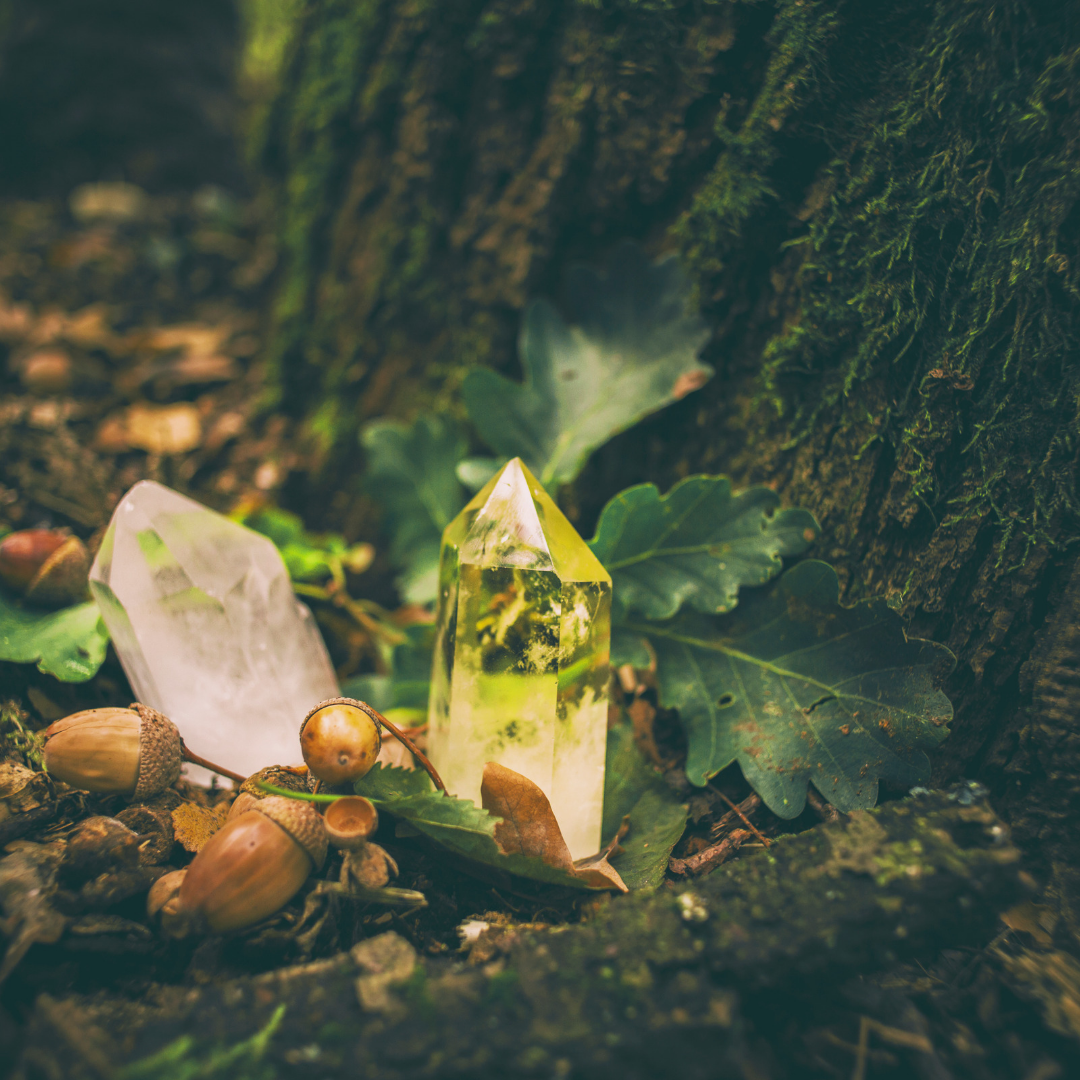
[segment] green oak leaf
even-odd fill
[[[363,545],[348,546],[342,536],[335,534],[312,534],[305,529],[299,516],[277,507],[268,506],[238,518],[241,524],[271,539],[280,551],[291,579],[302,582],[319,581],[341,572],[342,567],[349,567],[352,561],[363,555]]]
[[[64,682],[74,683],[87,681],[95,675],[104,660],[109,637],[96,604],[92,601],[52,612],[39,612],[18,607],[0,595],[0,660],[21,663],[36,663],[39,670]]]
[[[406,640],[394,646],[390,656],[390,673],[386,675],[360,675],[346,680],[341,687],[343,695],[360,699],[381,712],[398,709],[422,710],[426,716],[429,694],[435,631],[434,623],[412,624],[403,628]]]
[[[519,348],[525,381],[520,385],[489,369],[472,369],[465,378],[462,391],[469,416],[487,445],[504,458],[520,456],[548,489],[575,479],[592,451],[644,418],[702,385],[714,372],[696,357],[710,333],[704,321],[691,310],[689,285],[674,257],[651,263],[639,246],[627,241],[615,251],[605,274],[580,265],[568,273],[566,321],[546,300],[533,301],[526,313]]]
[[[421,415],[411,426],[396,421],[380,420],[367,425],[360,436],[367,455],[366,487],[385,510],[387,532],[391,537],[390,558],[401,570],[397,585],[407,602],[428,603],[437,597],[437,575],[440,543],[443,530],[467,502],[455,471],[457,464],[465,455],[467,446],[456,424],[438,417]]]
[[[614,725],[608,732],[602,834],[605,843],[615,835],[624,817],[629,815],[629,834],[620,842],[621,851],[608,859],[631,891],[642,890],[651,891],[662,885],[672,849],[685,831],[688,810],[634,743],[632,726],[625,720]]]
[[[502,872],[548,884],[592,891],[583,881],[538,859],[518,854],[506,855],[501,852],[494,838],[494,828],[499,819],[467,799],[444,795],[434,790],[426,774],[420,770],[407,770],[376,763],[375,767],[354,785],[356,793],[370,799],[380,811],[387,811],[441,847],[456,855]]]
[[[905,636],[899,615],[881,599],[840,606],[837,573],[827,564],[808,560],[786,571],[770,589],[744,594],[737,609],[719,620],[688,612],[667,623],[630,623],[627,628],[647,637],[656,653],[661,701],[678,709],[688,737],[687,776],[698,786],[737,759],[746,778],[772,811],[786,820],[798,815],[804,806],[809,781],[839,810],[866,809],[876,804],[879,778],[905,787],[925,781],[931,772],[926,752],[947,737],[953,706],[934,682],[935,669],[943,669],[955,660],[945,646]]]
[[[704,613],[722,613],[736,606],[740,586],[764,584],[782,570],[781,557],[801,554],[821,531],[812,513],[801,509],[778,510],[779,496],[763,485],[736,494],[726,476],[693,476],[680,481],[664,496],[654,484],[642,484],[623,491],[604,506],[590,547],[612,576],[615,613],[635,611],[651,619],[672,618],[685,603]]]

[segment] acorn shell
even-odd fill
[[[48,558],[28,585],[25,595],[29,602],[46,606],[61,606],[76,603],[87,597],[88,575],[91,563],[89,551],[78,537],[68,537]]]
[[[55,722],[46,729],[44,756],[46,767],[50,775],[76,789],[98,793],[132,795],[138,784],[141,738],[141,717],[133,710],[110,707],[79,711]]]
[[[296,894],[314,867],[320,867],[326,855],[326,837],[320,816],[307,804],[271,795],[253,808],[228,821],[199,852],[189,867],[179,893],[179,916],[219,934],[252,926],[278,911]]]
[[[6,586],[20,595],[24,593],[49,559],[69,538],[55,531],[46,529],[28,529],[8,534],[0,542],[0,579]]]

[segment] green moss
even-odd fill
[[[1069,360],[1077,348],[1076,202],[1080,189],[1080,140],[1072,120],[1079,100],[1080,31],[1062,3],[907,2],[859,12],[852,4],[781,2],[770,36],[774,59],[764,84],[738,129],[722,131],[728,147],[675,232],[703,280],[747,263],[747,246],[781,216],[793,231],[783,242],[797,310],[765,343],[761,396],[790,417],[795,440],[805,436],[824,413],[834,414],[869,379],[884,379],[891,402],[878,417],[878,437],[893,442],[913,496],[945,523],[995,516],[1003,528],[998,551],[1005,552],[1014,533],[1024,536],[1024,547],[1054,538],[1051,527],[1064,511],[1075,512],[1080,368]],[[812,174],[806,168],[806,146],[829,155]],[[792,185],[800,173],[813,184]]]
[[[997,519],[1001,558],[1022,558],[1031,544],[1058,538],[1062,516],[1075,514],[1080,366],[1075,364],[1080,137],[1076,129],[1080,27],[1063,0],[902,0],[884,5],[838,0],[742,0],[726,5],[595,0],[552,9],[520,0],[437,5],[380,0],[313,0],[269,120],[264,161],[280,187],[282,248],[274,350],[282,401],[307,413],[318,446],[350,452],[362,416],[449,404],[463,365],[512,363],[514,329],[526,296],[554,292],[567,260],[595,256],[626,235],[679,246],[718,333],[717,356],[750,357],[758,369],[757,403],[769,406],[794,445],[822,424],[873,424],[872,442],[887,441],[915,499],[937,523]]]

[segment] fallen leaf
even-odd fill
[[[75,188],[69,199],[69,207],[76,220],[84,224],[93,221],[125,222],[137,220],[145,214],[148,208],[148,197],[140,187],[124,182],[99,182],[82,184]]]
[[[229,325],[219,326],[193,323],[161,327],[133,335],[128,339],[134,346],[149,348],[159,352],[181,349],[188,355],[211,355],[219,352],[233,332]]]
[[[474,805],[472,800],[453,797],[434,790],[425,770],[388,768],[378,764],[354,785],[355,791],[371,800],[381,813],[385,810],[396,818],[399,824],[414,829],[435,843],[457,855],[495,870],[551,885],[589,889],[595,887],[580,876],[559,866],[553,866],[541,859],[518,854],[506,855],[496,840],[494,832],[501,819],[488,811]]]
[[[524,381],[519,384],[488,368],[472,368],[466,375],[461,392],[467,412],[483,441],[503,459],[519,456],[549,490],[576,478],[591,453],[616,435],[703,384],[714,371],[696,358],[711,333],[703,319],[694,311],[689,282],[672,257],[653,263],[639,246],[627,240],[614,251],[605,272],[578,265],[568,271],[565,316],[544,300],[532,302],[526,310],[519,347]]]
[[[60,334],[71,343],[87,348],[105,347],[110,349],[114,343],[113,334],[107,322],[107,311],[102,305],[91,305],[66,318]]]
[[[189,402],[165,406],[133,405],[127,411],[124,423],[126,442],[132,447],[145,450],[151,453],[165,455],[185,453],[199,446],[202,432],[198,411]]]
[[[0,660],[18,663],[36,663],[40,671],[54,676],[62,682],[83,682],[93,677],[103,662],[109,638],[97,606],[93,601],[50,612],[41,612],[22,608],[0,595]]]
[[[629,891],[616,871],[607,862],[608,851],[574,864],[547,797],[539,787],[526,777],[496,763],[490,762],[485,765],[481,789],[482,808],[502,819],[494,825],[494,838],[504,855],[518,854],[537,859],[584,881],[593,887],[613,887],[624,892]]]
[[[188,852],[197,853],[225,823],[230,809],[229,803],[220,803],[212,808],[205,808],[192,803],[183,803],[172,810],[171,814],[175,838]]]
[[[1038,945],[1049,946],[1052,942],[1052,935],[1058,917],[1051,907],[1039,905],[1027,900],[1007,910],[1001,917],[1003,922],[1012,929],[1030,934]]]
[[[621,841],[630,830],[630,818],[628,814],[622,821],[614,836],[598,855],[576,861],[574,865],[574,873],[594,887],[613,886],[624,892],[629,891],[618,872],[609,862],[609,858],[622,852]]]
[[[18,339],[24,337],[28,334],[33,323],[33,316],[29,305],[22,303],[11,303],[0,294],[0,339]]]
[[[19,375],[23,386],[32,393],[43,395],[62,394],[71,388],[73,375],[73,367],[71,359],[65,351],[55,348],[37,350],[21,361]]]

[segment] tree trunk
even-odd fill
[[[281,399],[310,417],[309,431],[331,464],[355,460],[355,430],[367,417],[454,405],[462,369],[476,362],[514,371],[514,338],[526,298],[554,294],[569,260],[595,261],[625,236],[682,255],[716,335],[704,356],[718,371],[707,387],[602,448],[561,501],[587,533],[604,501],[626,484],[708,471],[777,486],[787,503],[811,508],[825,529],[814,554],[837,565],[848,600],[879,593],[894,598],[915,634],[947,643],[958,659],[947,688],[957,707],[951,736],[935,759],[936,777],[980,776],[1044,870],[1078,860],[1080,759],[1074,673],[1080,664],[1076,517],[1080,147],[1080,12],[1063,0],[908,0],[886,5],[819,0],[667,4],[312,0],[263,138],[263,160],[279,185],[283,245],[274,348]]]

